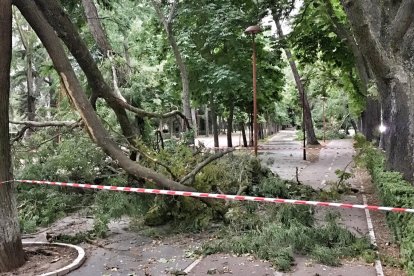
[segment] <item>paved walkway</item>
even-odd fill
[[[269,150],[261,150],[259,153],[260,159],[275,173],[279,175],[282,179],[291,180],[296,177],[296,167],[300,171],[310,164],[310,162],[303,160],[303,151],[301,142],[296,140],[296,130],[283,130],[268,139],[266,143],[260,144],[265,148],[269,148]]]
[[[287,165],[283,163],[279,164],[275,162],[271,168],[283,178],[292,180],[295,176],[295,167],[301,168],[299,175],[299,179],[302,184],[311,186],[315,189],[329,189],[329,183],[337,182],[338,178],[335,172],[337,169],[350,171],[352,159],[354,153],[352,141],[351,139],[329,141],[324,148],[323,146],[320,150],[318,159],[312,162],[307,162],[300,160],[301,154],[293,152],[291,157],[293,157]],[[377,275],[375,268],[371,265],[357,262],[346,263],[342,266],[337,268],[317,264],[309,265],[312,261],[303,257],[296,257],[297,264],[292,273],[284,274],[279,272],[279,275],[286,275],[309,276],[317,275],[326,276],[331,275],[352,276],[356,275],[373,276]],[[334,209],[334,211],[338,211],[341,215],[340,222],[343,226],[355,234],[361,236],[368,236],[368,230],[367,221],[364,210],[354,209]],[[328,211],[333,209],[325,207],[317,207],[315,215],[320,224],[324,223],[323,219]],[[361,195],[348,195],[343,197],[340,201],[358,204],[363,203]],[[282,137],[286,140],[293,139],[295,134],[290,131],[286,131],[272,139],[279,141],[278,137]],[[361,189],[360,184],[361,183],[351,178],[350,183],[354,188]],[[282,156],[286,153],[277,151],[270,156]],[[296,144],[300,145],[298,141],[289,141],[289,143]]]

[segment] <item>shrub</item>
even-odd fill
[[[414,198],[414,187],[409,182],[405,181],[400,172],[386,171],[385,166],[385,158],[382,152],[374,147],[371,143],[367,142],[363,136],[357,134],[355,147],[360,150],[356,159],[357,163],[366,167],[370,173],[384,205],[402,207],[413,208]],[[409,275],[414,275],[414,215],[407,213],[387,213],[386,216],[389,227],[392,229],[396,239],[400,244],[401,255]]]

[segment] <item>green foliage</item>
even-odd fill
[[[326,218],[327,224],[323,226],[315,226],[312,208],[308,206],[284,205],[262,205],[255,203],[236,203],[226,212],[225,219],[227,225],[219,234],[218,239],[203,245],[203,253],[210,254],[221,252],[231,252],[237,254],[252,254],[259,258],[269,260],[278,270],[287,271],[292,267],[294,260],[294,254],[310,255],[317,262],[329,265],[340,265],[340,259],[344,257],[366,256],[375,254],[372,249],[368,240],[364,238],[357,238],[350,232],[340,227],[335,223],[338,215],[329,213]],[[277,177],[269,176],[261,179],[260,183],[251,191],[255,195],[270,197],[295,198],[301,198],[307,200],[314,198],[317,193],[311,188],[291,182],[282,180]]]
[[[387,171],[385,168],[385,160],[384,155],[361,135],[355,137],[356,142],[355,146],[359,151],[356,160],[358,164],[367,168],[378,191],[383,202],[387,206],[391,206],[413,208],[414,196],[414,187],[409,182],[405,181],[400,172]],[[414,215],[407,213],[387,213],[387,221],[395,236],[400,245],[403,261],[409,275],[414,274]]]
[[[83,132],[73,131],[70,135],[61,136],[61,140],[58,144],[55,140],[54,142],[43,143],[49,139],[48,132],[38,131],[25,141],[26,145],[23,145],[16,149],[14,157],[15,172],[16,178],[23,179],[31,179],[61,181],[79,181],[92,182],[98,175],[105,164],[105,155]]]
[[[316,197],[316,192],[310,187],[306,185],[302,185],[292,181],[283,180],[278,177],[269,177],[262,180],[260,184],[256,188],[253,193],[258,196],[269,197],[291,198],[300,199],[308,199]]]
[[[87,192],[85,193],[69,188],[57,188],[19,184],[18,188],[17,199],[19,203],[18,207],[21,231],[25,233],[30,233],[35,232],[38,226],[46,227],[56,220],[63,217],[68,213],[75,211],[91,204],[93,198],[92,194]]]
[[[324,96],[335,97],[338,91],[342,97],[346,95],[348,104],[345,106],[342,99],[337,107],[331,109],[333,114],[337,114],[346,107],[353,116],[358,116],[364,109],[367,91],[362,85],[356,70],[354,57],[351,49],[348,35],[352,37],[350,28],[339,0],[334,0],[324,1],[320,0],[316,0],[305,4],[301,7],[299,15],[293,21],[294,29],[290,35],[289,40],[293,46],[294,54],[302,64],[306,64],[305,71],[312,71],[311,75],[306,72],[306,76],[311,82],[309,86],[312,94],[317,93]],[[328,98],[328,106],[332,105]]]
[[[259,258],[269,260],[278,270],[289,271],[293,264],[295,254],[309,255],[317,262],[334,266],[340,265],[340,259],[346,257],[355,257],[367,252],[373,252],[368,239],[355,237],[352,233],[342,228],[335,223],[336,216],[328,215],[326,225],[316,227],[313,222],[312,208],[305,206],[296,206],[288,205],[257,207],[254,213],[248,210],[251,206],[247,207],[244,203],[235,206],[228,226],[219,235],[217,240],[210,241],[203,246],[203,253],[208,254],[219,252],[231,252],[237,254],[252,254]]]
[[[50,238],[49,242],[57,242],[73,244],[79,244],[83,242],[91,242],[91,240],[95,239],[96,235],[94,231],[92,230],[93,231],[80,232],[73,234],[57,234],[57,235]]]

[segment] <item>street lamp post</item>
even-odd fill
[[[252,36],[252,40],[253,52],[252,56],[253,78],[253,128],[254,136],[253,134],[254,140],[254,149],[255,155],[257,158],[258,144],[258,134],[257,113],[257,87],[256,66],[256,48],[255,37],[257,33],[261,32],[260,26],[254,25],[253,26],[249,26],[245,31],[245,33],[253,35]]]

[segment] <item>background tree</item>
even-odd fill
[[[173,1],[167,5],[168,11],[166,16],[163,9],[162,3],[157,0],[151,0],[159,20],[163,26],[165,31],[167,35],[168,40],[173,51],[177,66],[178,66],[181,78],[182,92],[181,96],[184,115],[185,115],[191,124],[195,124],[197,122],[192,122],[191,108],[190,101],[190,86],[187,67],[185,61],[177,43],[177,41],[173,31],[173,22],[176,16],[177,10],[177,6],[179,5],[178,0]]]
[[[246,119],[252,115],[252,103],[251,57],[252,51],[251,38],[242,33],[246,27],[257,22],[257,6],[251,1],[236,2],[232,1],[217,1],[213,3],[206,1],[187,1],[181,8],[176,24],[178,39],[185,55],[189,57],[188,63],[193,94],[193,102],[210,105],[212,113],[213,129],[215,140],[215,146],[218,146],[218,127],[216,126],[217,116],[226,117],[227,131],[227,145],[232,146],[231,134],[233,129],[233,116]],[[259,113],[264,113],[278,97],[284,83],[282,74],[280,69],[283,65],[280,58],[280,51],[271,45],[268,34],[264,34],[257,39],[258,59],[258,99]],[[247,120],[242,122],[242,131]],[[247,116],[240,116],[236,113],[243,113]],[[267,116],[268,121],[272,118]]]
[[[360,129],[368,140],[379,139],[378,131],[378,127],[380,123],[380,108],[378,97],[373,92],[373,84],[372,73],[365,59],[358,50],[358,46],[352,33],[345,14],[338,1],[324,0],[314,1],[305,3],[301,8],[293,23],[294,28],[293,32],[289,35],[291,41],[297,58],[303,63],[308,64],[315,64],[316,60],[320,60],[328,65],[333,70],[339,69],[343,71],[343,75],[352,86],[348,86],[347,92],[350,96],[351,104],[357,112],[354,116],[360,119]]]
[[[290,14],[295,7],[295,1],[286,0],[282,1],[267,0],[260,2],[259,7],[261,11],[260,16],[263,17],[267,16],[271,16],[276,26],[276,30],[280,41],[280,45],[284,50],[294,78],[298,92],[300,100],[300,105],[302,105],[303,111],[303,126],[306,130],[307,142],[309,144],[319,144],[319,143],[316,137],[314,128],[313,124],[312,115],[308,100],[306,96],[303,80],[302,80],[297,67],[294,57],[291,52],[289,43],[286,39],[282,29],[281,22],[283,19],[288,18]]]

